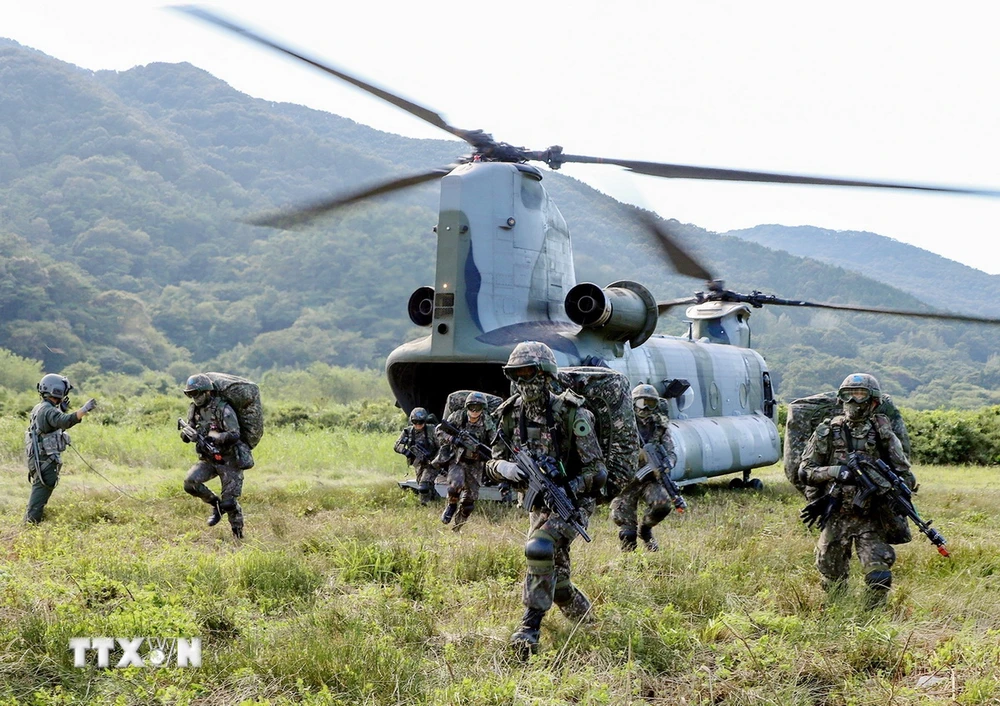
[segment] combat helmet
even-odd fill
[[[487,406],[487,398],[482,392],[474,391],[467,396],[464,405],[466,409],[476,405],[479,405],[481,409],[485,409]]]
[[[204,374],[201,373],[190,376],[187,380],[184,392],[187,396],[192,396],[192,393],[214,390],[214,386],[210,378]]]
[[[411,410],[409,417],[409,421],[413,424],[426,424],[430,415],[424,407],[416,407]]]
[[[655,387],[649,384],[638,384],[632,391],[631,396],[636,413],[642,416],[647,416],[653,412],[659,405],[659,396]]]
[[[46,398],[64,399],[73,388],[68,379],[61,375],[49,373],[43,376],[37,385],[37,390],[41,397]]]
[[[510,354],[507,364],[503,368],[505,375],[511,379],[518,377],[513,371],[523,368],[535,368],[551,376],[555,376],[559,370],[553,353],[550,347],[542,342],[534,341],[526,341],[517,344]]]
[[[870,399],[881,400],[881,389],[878,381],[873,375],[864,373],[852,373],[845,378],[838,389],[838,396],[842,401],[854,397],[851,393],[851,391],[863,390],[867,392]],[[868,400],[857,399],[860,403]]]
[[[647,399],[658,400],[659,396],[655,387],[649,384],[639,384],[632,390],[631,395],[633,402],[638,399]]]

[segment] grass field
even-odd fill
[[[577,627],[552,610],[543,624],[543,652],[524,665],[510,659],[506,641],[519,620],[525,517],[515,508],[483,503],[459,536],[438,522],[441,505],[426,509],[394,484],[405,477],[403,460],[391,451],[394,435],[279,431],[265,437],[244,488],[247,538],[237,545],[225,525],[205,527],[206,506],[185,495],[180,485],[193,453],[168,431],[84,423],[74,429],[63,477],[40,527],[19,524],[29,490],[19,456],[24,420],[3,419],[0,430],[0,704],[889,704],[1000,704],[1000,471],[992,468],[918,467],[918,508],[946,535],[953,557],[945,560],[917,531],[913,542],[899,548],[889,607],[869,613],[859,600],[860,576],[852,577],[852,594],[828,602],[811,562],[815,537],[797,521],[802,501],[777,466],[759,472],[767,487],[760,493],[730,490],[722,481],[687,489],[689,513],[669,516],[658,530],[662,551],[622,555],[605,507],[592,520],[593,544],[574,543],[574,578],[595,603],[596,623]],[[73,667],[70,637],[200,636],[202,667]],[[74,449],[131,497],[125,497],[84,466]]]

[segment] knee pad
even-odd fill
[[[227,499],[229,500],[222,501],[219,506],[220,510],[225,513],[231,512],[236,510],[238,506],[236,499]]]
[[[184,480],[183,487],[186,493],[197,496],[198,495],[197,490],[199,484],[191,480]]]
[[[539,530],[531,535],[525,545],[524,550],[525,555],[529,562],[536,561],[543,561],[552,562],[554,558],[555,546],[553,538],[546,532]]]
[[[875,590],[881,590],[886,591],[890,589],[892,581],[892,576],[891,571],[885,570],[878,570],[869,572],[865,576],[865,581],[868,588]]]

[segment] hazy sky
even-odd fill
[[[454,126],[490,131],[497,139],[539,150],[558,143],[570,153],[699,165],[1000,189],[999,47],[993,3],[870,2],[593,2],[589,0],[481,3],[467,1],[332,3],[301,0],[232,0],[202,5],[435,110]],[[86,69],[123,69],[156,61],[193,63],[252,96],[310,105],[381,129],[416,137],[448,138],[447,134],[317,72],[146,0],[9,0],[0,11],[0,34]],[[713,183],[635,177],[613,167],[569,166],[564,171],[618,197],[655,209],[659,214],[719,231],[770,223],[871,231],[913,244],[993,274],[1000,274],[1000,199],[877,192],[871,190]],[[456,156],[465,153],[465,144],[456,142]]]

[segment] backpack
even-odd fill
[[[603,493],[605,499],[609,500],[617,496],[633,478],[637,465],[640,446],[631,396],[631,384],[627,376],[609,368],[585,366],[560,367],[551,387],[557,395],[568,389],[584,398],[584,405],[595,417],[595,431],[603,452],[608,478]]]
[[[798,471],[805,445],[818,425],[823,421],[839,414],[841,407],[836,391],[830,391],[794,400],[788,405],[785,432],[783,462],[786,478],[801,492],[806,493],[806,487],[798,477]],[[875,414],[882,414],[890,420],[893,431],[900,441],[905,454],[909,457],[911,448],[907,429],[899,411],[888,394],[883,394],[880,405],[875,409]]]
[[[449,394],[446,401],[443,417],[445,420],[454,412],[464,409],[466,399],[473,390],[459,390]],[[503,401],[501,397],[487,393],[483,393],[487,400],[487,414],[492,416]]]
[[[204,374],[211,380],[216,391],[234,410],[240,425],[240,439],[251,449],[255,448],[263,436],[264,424],[258,384],[243,378],[225,373],[208,372]]]

